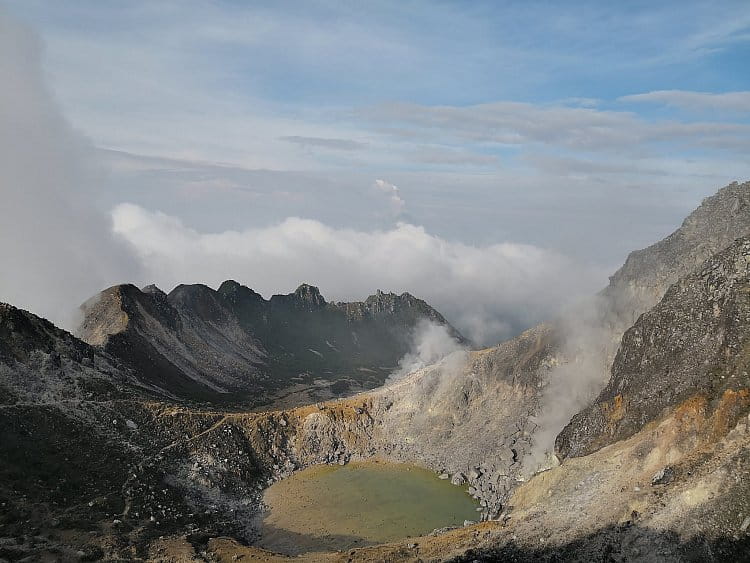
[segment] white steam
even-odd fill
[[[394,382],[415,371],[436,363],[453,354],[462,352],[466,350],[465,346],[456,340],[447,327],[433,321],[422,319],[413,330],[411,348],[399,362],[399,368],[389,376],[387,383]]]
[[[32,311],[68,328],[74,323],[73,313],[82,301],[109,284],[127,280],[136,273],[135,264],[124,245],[114,239],[109,218],[94,208],[98,178],[89,158],[93,150],[66,123],[45,84],[40,61],[40,45],[33,33],[0,11],[0,163],[0,296],[0,300]]]
[[[532,419],[538,426],[533,435],[533,448],[531,454],[524,459],[524,473],[531,474],[548,465],[553,451],[556,437],[574,415],[590,404],[598,395],[609,379],[609,353],[613,344],[613,331],[604,321],[608,303],[602,298],[598,296],[583,301],[574,307],[569,308],[556,323],[564,338],[562,349],[557,354],[560,363],[551,369],[541,398],[539,414]]]

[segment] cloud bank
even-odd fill
[[[584,267],[561,254],[529,245],[508,243],[478,246],[448,241],[429,233],[421,227],[402,222],[388,230],[363,231],[333,228],[317,221],[291,217],[270,227],[211,233],[201,233],[187,226],[178,218],[130,204],[121,204],[113,212],[114,230],[135,248],[146,273],[143,283],[153,281],[167,289],[179,283],[201,282],[216,286],[226,279],[235,279],[266,295],[293,290],[301,281],[317,285],[328,299],[345,300],[362,299],[378,288],[399,292],[408,291],[424,299],[437,308],[468,337],[478,344],[495,343],[554,314],[562,304],[577,296],[589,294],[605,280],[602,271]]]

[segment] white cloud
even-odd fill
[[[376,179],[373,186],[381,193],[385,194],[387,196],[389,203],[391,212],[394,217],[400,216],[404,211],[406,203],[401,197],[399,188],[391,183],[381,179]]]
[[[605,280],[601,271],[588,269],[558,253],[527,245],[509,243],[479,246],[451,242],[430,234],[423,227],[402,223],[389,230],[364,231],[332,228],[318,221],[290,218],[270,227],[213,233],[201,233],[186,226],[177,218],[124,203],[113,211],[115,232],[130,242],[137,250],[147,272],[143,283],[154,281],[167,289],[179,283],[201,282],[216,286],[226,279],[235,279],[266,295],[293,290],[301,281],[318,285],[327,298],[338,300],[362,299],[377,288],[399,292],[408,291],[432,304],[469,337],[480,343],[496,343],[520,329],[550,317],[563,304],[576,296],[589,294]]]

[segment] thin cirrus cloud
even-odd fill
[[[281,140],[302,146],[306,148],[319,148],[337,150],[351,151],[362,150],[367,147],[366,143],[356,141],[348,139],[338,139],[314,137],[309,137],[292,135],[290,136],[284,136],[280,137]]]
[[[663,119],[646,119],[632,112],[502,101],[471,106],[428,106],[412,103],[387,103],[363,109],[360,114],[363,120],[397,138],[412,139],[436,139],[448,143],[462,142],[469,145],[484,143],[521,149],[529,145],[540,145],[565,150],[597,153],[624,150],[626,155],[633,156],[643,152],[648,145],[659,143],[658,151],[667,154],[679,152],[679,146],[714,147],[737,151],[745,151],[750,143],[750,125],[743,123],[685,122]]]
[[[727,111],[750,114],[750,91],[740,91],[720,93],[701,92],[678,90],[660,90],[644,93],[622,96],[618,100],[624,102],[635,102],[663,104],[686,109],[701,110],[707,109]]]
[[[579,8],[478,2],[470,9],[455,3],[389,2],[345,8],[311,1],[292,10],[282,4],[195,2],[188,11],[173,2],[155,4],[137,0],[124,7],[79,0],[62,5],[20,0],[8,2],[13,10],[39,25],[49,46],[48,67],[64,107],[82,130],[100,145],[136,153],[227,162],[247,166],[288,170],[328,165],[329,151],[357,151],[360,135],[369,139],[364,164],[387,165],[397,160],[393,154],[414,154],[413,164],[445,166],[446,162],[429,162],[406,141],[409,128],[395,125],[403,144],[392,144],[393,134],[370,139],[372,131],[385,131],[388,122],[361,123],[356,117],[388,101],[410,100],[416,111],[439,121],[451,107],[464,118],[488,116],[501,130],[490,136],[493,142],[515,145],[547,139],[550,145],[579,150],[626,146],[644,137],[631,131],[639,112],[605,111],[626,93],[655,91],[654,84],[672,80],[686,92],[711,84],[717,95],[742,79],[720,68],[738,64],[734,47],[746,44],[750,12],[741,2],[709,7],[701,2],[664,3],[646,9],[581,3]],[[483,167],[486,156],[469,144],[460,148],[478,158],[455,163]],[[460,136],[464,143],[488,138],[487,131]],[[727,148],[739,144],[731,139],[711,144]],[[503,109],[522,118],[513,122],[511,114],[496,123]],[[569,113],[596,106],[599,113]],[[435,144],[417,133],[417,142]],[[318,150],[294,151],[295,145]]]

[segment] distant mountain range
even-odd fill
[[[126,364],[147,384],[159,387],[177,397],[226,403],[261,404],[271,401],[281,393],[296,392],[310,401],[381,385],[410,347],[414,329],[422,319],[445,325],[460,343],[467,341],[442,315],[425,302],[407,293],[399,295],[379,291],[362,302],[327,303],[316,287],[305,284],[289,295],[274,295],[268,301],[254,290],[228,279],[216,290],[200,284],[180,285],[167,294],[153,285],[140,289],[132,285],[118,285],[105,290],[82,305],[83,319],[78,332],[80,338]]]

